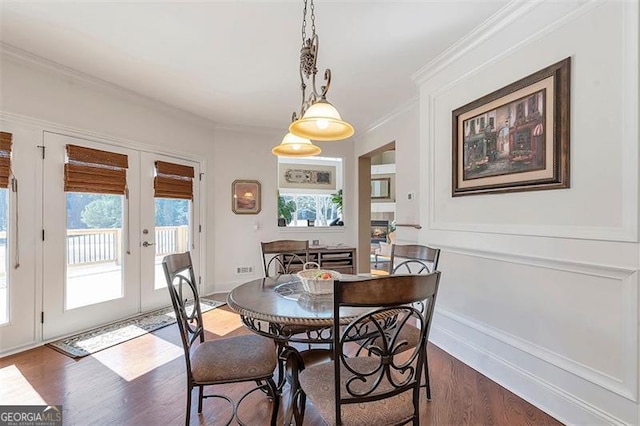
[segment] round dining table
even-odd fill
[[[271,338],[277,343],[279,354],[279,372],[278,391],[281,392],[285,382],[284,363],[285,359],[291,374],[287,377],[291,387],[286,411],[284,417],[284,425],[290,425],[292,416],[296,418],[296,422],[301,422],[300,413],[304,412],[304,400],[299,398],[298,372],[304,368],[303,354],[308,353],[321,353],[323,349],[317,350],[300,351],[289,344],[294,343],[319,344],[332,344],[334,319],[333,302],[333,294],[313,295],[305,292],[300,278],[296,275],[281,274],[271,277],[256,279],[242,284],[231,291],[227,298],[228,306],[239,314],[245,327],[260,335]],[[360,315],[366,313],[370,308],[341,308],[339,322],[344,326]],[[340,281],[351,281],[371,278],[370,274],[361,276],[342,274]],[[329,357],[331,353],[329,349],[324,349],[324,356]]]
[[[246,327],[256,333],[283,342],[312,343],[331,343],[332,339],[333,313],[333,294],[313,295],[305,292],[299,278],[294,274],[282,274],[277,276],[256,279],[245,283],[233,289],[229,294],[227,300],[229,307],[238,313]],[[340,310],[340,324],[346,324],[358,316],[368,311],[368,308],[350,308]],[[340,281],[350,281],[366,279],[368,275],[359,276],[343,274]]]

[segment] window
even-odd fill
[[[537,97],[537,93],[536,95],[530,96],[528,99],[528,115],[532,115],[538,111]]]
[[[154,181],[155,211],[155,255],[154,288],[158,289],[166,287],[166,280],[162,265],[163,258],[167,255],[188,251],[190,247],[190,232],[191,206],[193,198],[193,180],[195,171],[194,167],[160,161],[155,161],[156,174]]]
[[[312,226],[343,226],[342,215],[342,159],[332,158],[286,158],[280,157],[278,165],[278,225],[303,227]]]
[[[65,302],[66,309],[72,309],[124,297],[123,258],[124,206],[127,180],[128,159],[127,155],[75,145],[66,144],[67,159],[64,170],[64,189],[66,193],[67,215],[67,233],[66,256],[67,260]]]
[[[12,134],[4,132],[0,132],[0,324],[8,323],[10,319],[10,314],[9,309],[10,305],[9,286],[10,282],[9,269],[9,251],[8,240],[9,242],[10,210],[11,207],[16,208],[10,204],[9,199],[10,184],[12,180],[11,163],[12,141]]]
[[[9,306],[8,283],[8,278],[7,276],[9,259],[8,252],[7,235],[9,216],[9,190],[6,188],[0,188],[0,325],[9,322]]]

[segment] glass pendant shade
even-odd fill
[[[320,148],[312,144],[310,140],[295,135],[291,133],[287,133],[280,144],[271,150],[274,155],[286,157],[300,157],[313,156],[318,154],[322,151]]]
[[[304,138],[321,141],[330,141],[341,140],[349,137],[354,134],[354,128],[348,123],[342,120],[340,115],[335,107],[325,100],[320,100],[309,107],[301,118],[293,122],[289,127],[289,131],[295,135]]]

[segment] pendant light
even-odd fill
[[[304,157],[318,155],[321,151],[321,149],[313,144],[309,139],[302,138],[289,132],[284,137],[281,143],[271,150],[274,155],[286,157]]]
[[[315,18],[315,8],[313,0],[303,0],[304,4],[302,28],[302,47],[300,53],[300,63],[299,70],[301,82],[302,102],[299,116],[294,112],[292,118],[292,122],[289,127],[289,131],[280,145],[272,149],[273,154],[281,156],[307,156],[320,154],[321,150],[310,141],[334,141],[344,139],[354,135],[354,129],[352,125],[342,119],[338,111],[326,98],[331,83],[331,69],[326,69],[324,75],[324,84],[318,92],[316,82],[316,77],[318,70],[316,66],[319,46],[319,38],[316,33]],[[311,30],[311,36],[307,39],[306,30],[308,5],[310,10]],[[307,81],[310,81],[311,90],[307,97]]]
[[[326,98],[331,82],[331,70],[327,68],[324,74],[325,83],[318,92],[316,82],[316,77],[318,70],[316,65],[319,47],[319,38],[316,32],[315,17],[315,8],[313,0],[304,0],[304,7],[302,27],[302,46],[300,56],[300,71],[302,99],[300,118],[294,114],[293,121],[288,128],[290,132],[301,137],[321,141],[334,141],[344,139],[354,135],[354,129],[352,125],[342,119],[338,111]],[[306,35],[307,1],[310,6],[311,29],[313,33],[307,40]],[[307,80],[311,80],[311,93],[306,97]]]

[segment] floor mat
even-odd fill
[[[80,358],[143,335],[176,322],[173,307],[167,307],[139,315],[122,321],[97,328],[53,342],[46,345],[64,354],[74,358]],[[202,298],[200,302],[203,313],[226,303]]]

